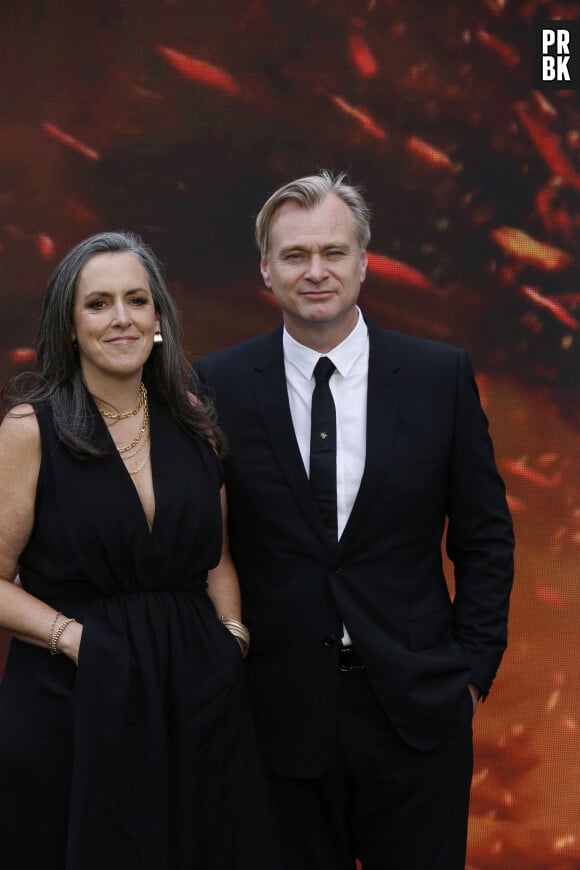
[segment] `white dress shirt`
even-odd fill
[[[336,367],[329,382],[336,409],[337,425],[336,475],[337,479],[337,529],[339,539],[347,523],[359,489],[365,465],[366,451],[366,431],[369,346],[368,329],[358,308],[358,319],[354,329],[343,342],[326,354],[322,354],[297,342],[284,328],[283,335],[284,363],[291,415],[300,453],[308,476],[309,471],[312,397],[315,385],[314,368],[321,356],[328,356]],[[346,628],[342,643],[348,645],[350,641]]]

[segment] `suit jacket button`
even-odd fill
[[[330,573],[335,574],[339,574],[342,570],[340,565],[338,564],[330,564],[329,569]]]
[[[323,643],[324,647],[329,648],[333,647],[336,641],[335,637],[331,635],[328,636],[323,639]]]

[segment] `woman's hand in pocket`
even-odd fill
[[[62,653],[72,660],[78,668],[79,653],[83,629],[83,624],[73,621],[66,626],[58,640],[57,648],[58,652]]]

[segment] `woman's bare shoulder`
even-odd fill
[[[21,404],[9,410],[0,426],[0,489],[3,495],[0,505],[0,576],[12,577],[18,558],[28,539],[34,520],[34,507],[42,456],[40,431],[35,411],[31,405]]]
[[[24,452],[32,450],[38,450],[40,446],[40,431],[34,407],[26,402],[13,407],[6,414],[0,426],[0,447],[4,450],[10,447],[16,452]]]

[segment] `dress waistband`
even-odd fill
[[[100,601],[128,600],[149,597],[157,597],[162,598],[169,595],[182,594],[189,596],[205,595],[206,589],[207,572],[203,572],[166,586],[135,589],[103,588],[91,583],[83,581],[70,581],[56,585],[54,581],[37,575],[33,577],[26,577],[22,583],[24,589],[57,609],[76,607],[82,612],[88,607]]]

